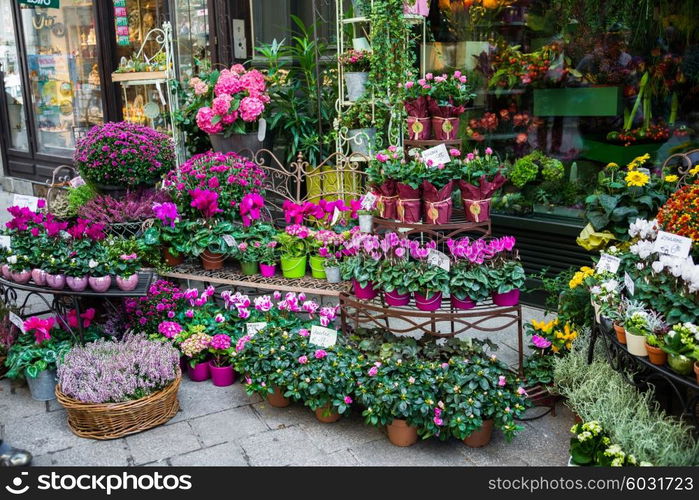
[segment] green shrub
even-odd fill
[[[70,216],[74,216],[78,214],[78,209],[97,196],[97,192],[88,184],[85,184],[78,187],[69,189],[67,197],[69,205],[69,212]]]

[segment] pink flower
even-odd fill
[[[221,314],[220,313],[216,315],[214,319],[216,323],[221,323],[225,322],[225,317]]]
[[[368,371],[368,375],[372,377],[377,375],[378,371],[378,369],[376,366],[372,366]]]
[[[315,351],[314,356],[317,359],[322,359],[326,357],[327,356],[327,352],[321,349],[319,349]]]
[[[348,405],[352,404],[353,400],[350,396],[345,396],[344,399],[344,403]]]
[[[459,157],[461,154],[460,150],[459,150],[455,148],[451,148],[449,151],[450,156],[455,157]]]
[[[308,363],[308,357],[304,355],[303,355],[298,358],[298,362],[301,364],[305,364]]]
[[[493,154],[493,150],[489,147],[486,147],[485,150],[485,154],[487,155],[491,155]]]
[[[231,345],[231,339],[228,335],[222,334],[217,334],[212,337],[210,344],[214,349],[218,349],[223,350],[228,349]]]
[[[273,305],[272,301],[271,301],[270,297],[265,295],[266,296],[261,296],[254,299],[255,309],[264,312],[270,311],[272,309]]]
[[[212,102],[212,110],[215,114],[220,115],[225,115],[229,111],[232,98],[229,94],[223,94],[214,98]]]
[[[441,426],[443,425],[443,421],[439,416],[435,416],[433,419],[433,421],[437,426]]]
[[[123,260],[126,261],[135,260],[138,258],[137,254],[133,253],[131,254],[123,254],[119,257]]]
[[[250,314],[250,311],[246,308],[239,308],[238,311],[238,315],[240,319],[245,319],[249,318]]]
[[[522,387],[520,386],[517,390],[517,392],[519,395],[526,396],[527,394],[526,390]]]
[[[253,122],[257,120],[264,110],[265,107],[263,101],[256,97],[246,97],[241,100],[239,110],[240,115],[244,122]]]
[[[44,319],[34,316],[24,321],[24,328],[26,332],[33,331],[37,345],[51,338],[50,331],[54,326],[55,320],[53,317]]]
[[[504,376],[499,376],[498,382],[498,386],[502,386],[501,387],[506,385],[506,377]]]
[[[190,319],[193,318],[194,314],[194,310],[190,309],[189,309],[185,312],[185,316]]]
[[[163,321],[158,326],[158,332],[167,338],[173,338],[183,330],[182,326],[175,322],[167,321]]]
[[[310,334],[309,330],[303,328],[299,330],[298,334],[303,337],[308,337]]]
[[[532,343],[538,348],[543,349],[547,348],[551,346],[551,342],[547,339],[538,335],[533,335],[532,338]]]

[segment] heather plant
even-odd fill
[[[108,195],[96,195],[77,209],[78,216],[96,223],[109,224],[133,222],[140,222],[153,217],[152,207],[154,203],[165,203],[171,200],[167,192],[159,190],[145,190],[141,191],[128,191],[125,196],[115,197]]]
[[[167,386],[179,376],[179,352],[170,345],[161,342],[150,340],[140,335],[128,335],[122,341],[100,340],[81,346],[76,346],[67,353],[58,368],[58,377],[61,391],[66,395],[85,403],[118,403],[142,398]]]
[[[164,319],[174,318],[176,313],[184,307],[184,295],[177,285],[166,280],[158,280],[151,284],[146,296],[135,298],[126,298],[124,302],[125,315],[129,328],[148,334],[158,334],[158,326]]]
[[[138,185],[153,185],[167,172],[174,167],[175,159],[174,145],[170,137],[149,127],[126,122],[110,122],[93,127],[77,144],[73,158],[75,165],[84,179],[97,184],[130,187]]]

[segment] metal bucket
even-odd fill
[[[47,401],[56,399],[55,390],[57,381],[56,370],[44,370],[38,373],[37,377],[33,378],[27,375],[25,370],[25,376],[33,399],[40,401]]]

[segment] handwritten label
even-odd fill
[[[376,203],[377,198],[375,194],[371,192],[370,192],[366,194],[365,194],[361,202],[361,208],[364,210],[372,210],[374,207]]]
[[[340,218],[341,214],[341,213],[338,207],[335,207],[333,212],[333,216],[331,222],[331,226],[335,226]]]
[[[265,141],[264,140],[266,136],[266,132],[267,124],[265,119],[263,118],[262,118],[258,120],[258,132],[257,137],[259,142]]]
[[[421,154],[422,159],[428,167],[437,167],[437,165],[442,164],[443,165],[449,163],[451,160],[445,144],[440,144],[440,145],[424,150]],[[432,164],[428,164],[430,159]]]
[[[33,211],[37,212],[39,198],[32,196],[27,195],[15,194],[13,200],[13,205],[21,207],[26,207]]]
[[[635,284],[633,280],[630,275],[626,272],[624,274],[624,284],[628,292],[631,296],[633,296],[635,291]]]
[[[314,325],[311,329],[309,340],[310,343],[317,346],[326,348],[335,345],[337,338],[337,330],[332,329],[323,327],[322,326]]]
[[[670,233],[663,231],[659,231],[655,242],[654,249],[657,252],[666,255],[684,259],[688,257],[692,244],[692,240],[689,238]]]
[[[430,249],[428,254],[427,259],[428,264],[441,268],[448,272],[450,271],[450,260],[448,256],[442,252],[434,249]]]
[[[266,327],[268,323],[266,322],[250,322],[246,324],[247,332],[248,336],[253,336],[260,331]]]
[[[69,181],[69,185],[73,188],[76,188],[82,186],[86,184],[84,180],[83,180],[81,176],[79,176],[74,178]]]
[[[235,239],[230,235],[223,235],[222,238],[228,247],[233,248],[237,247],[237,243]]]
[[[597,271],[606,271],[611,273],[615,273],[617,272],[621,262],[619,258],[603,253],[602,253],[599,261],[596,266]]]
[[[11,238],[12,237],[3,235],[1,236],[0,237],[0,248],[12,249],[11,248]]]
[[[12,312],[9,312],[9,318],[12,323],[23,333],[27,333],[25,331],[24,324],[23,320],[16,314]]]

